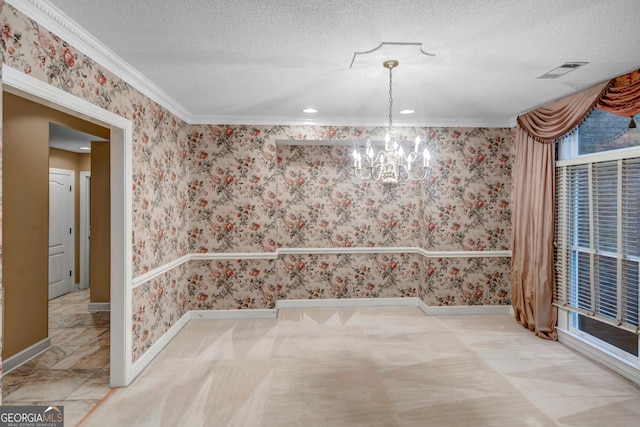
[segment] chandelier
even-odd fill
[[[386,185],[394,185],[401,181],[421,180],[427,177],[430,155],[425,143],[421,152],[422,138],[418,135],[411,147],[406,141],[397,139],[394,131],[392,113],[393,102],[392,91],[392,70],[399,65],[398,60],[387,60],[382,65],[389,70],[389,125],[384,141],[384,149],[377,148],[369,139],[363,144],[358,141],[354,142],[353,157],[353,167],[355,176],[359,179],[381,181]]]

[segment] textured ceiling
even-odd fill
[[[516,1],[512,0],[349,0],[281,0],[277,1],[149,0],[139,2],[128,0],[52,0],[52,4],[177,102],[175,106],[189,122],[244,124],[290,124],[381,125],[387,122],[388,74],[377,57],[350,68],[355,52],[371,51],[384,42],[421,44],[424,51],[437,55],[430,61],[412,61],[411,53],[394,72],[394,121],[401,125],[468,126],[512,126],[518,114],[640,67],[640,6],[636,0],[585,1],[581,0]],[[586,66],[557,79],[535,78],[567,61],[590,62]],[[400,116],[398,111],[407,108],[416,110],[414,115]],[[319,110],[314,116],[301,112],[307,106]],[[395,55],[392,47],[383,54]],[[46,0],[29,0],[36,4]]]

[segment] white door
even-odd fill
[[[73,190],[74,178],[74,171],[50,168],[49,175],[49,250],[48,273],[48,292],[49,300],[70,292],[73,288],[74,279],[73,275],[74,253],[74,232],[73,228],[74,220],[74,195]]]

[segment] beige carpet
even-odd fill
[[[129,387],[115,391],[86,421],[85,426],[555,426],[640,426],[640,390],[628,381],[590,362],[558,343],[538,339],[509,316],[472,316],[428,317],[416,308],[382,308],[322,309],[281,309],[275,320],[192,321]]]

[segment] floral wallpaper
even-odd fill
[[[418,202],[420,198],[420,182],[405,183],[398,187],[387,187],[378,182],[363,182],[354,178],[349,157],[349,146],[307,145],[280,145],[278,149],[278,213],[277,217],[278,247],[372,247],[376,246],[391,247],[397,246],[412,247],[420,246],[421,228],[421,213]]]
[[[428,137],[433,167],[429,181],[411,182],[388,188],[376,182],[362,182],[353,178],[348,152],[351,138],[381,137],[384,130],[379,128],[267,126],[255,127],[206,125],[191,134],[189,154],[195,168],[191,175],[189,199],[191,209],[190,250],[196,252],[272,252],[277,248],[422,247],[430,251],[477,251],[510,249],[510,206],[513,135],[511,129],[453,128],[420,129],[402,128],[401,133],[419,132]],[[435,305],[509,304],[509,258],[453,258],[434,261],[415,254],[333,254],[278,255],[275,269],[260,269],[268,283],[277,282],[277,299],[418,296]],[[216,298],[216,292],[207,293],[207,307],[216,307],[214,300],[239,301],[228,294]],[[217,289],[240,287],[235,278],[228,281],[218,272],[218,278],[202,282],[227,281]],[[249,298],[245,287],[241,293],[252,301],[264,300],[263,291],[257,287]],[[204,275],[199,272],[192,274],[200,284]],[[309,144],[316,141],[329,141],[323,145]]]
[[[188,248],[190,252],[204,253],[209,252],[274,252],[276,247],[276,231],[274,225],[276,210],[276,186],[274,176],[276,163],[275,141],[268,134],[269,127],[192,125],[188,137],[188,158],[191,168],[188,190],[189,211]]]
[[[132,344],[132,362],[134,362],[160,338],[190,309],[189,302],[189,295],[185,284],[188,273],[188,264],[183,264],[155,278],[144,284],[133,289],[132,302],[133,315]]]
[[[191,310],[240,309],[274,309],[276,300],[275,259],[244,259],[191,261],[188,279],[188,285],[189,305]]]
[[[313,126],[257,126],[189,125],[28,17],[0,0],[0,46],[5,64],[128,119],[133,122],[133,237],[133,278],[165,265],[189,253],[272,253],[281,248],[420,247],[430,251],[471,250],[475,251],[510,249],[510,205],[513,129],[451,128],[398,128],[400,138],[418,132],[429,138],[433,172],[427,182],[405,183],[392,190],[376,183],[354,181],[346,155],[350,140],[383,137],[384,128]],[[429,259],[414,253],[366,254],[281,255],[274,259],[197,260],[186,263],[133,289],[133,359],[138,360],[188,309],[272,308],[277,298],[420,297],[429,305],[508,304],[508,258],[461,258]],[[284,145],[281,141],[328,141],[330,145]]]
[[[465,128],[442,128],[429,130],[430,149],[434,165],[432,174],[424,193],[424,227],[422,247],[427,250],[438,251],[464,250],[468,251],[499,250],[509,250],[511,246],[511,197],[512,167],[514,155],[514,137],[511,129]]]
[[[419,297],[423,281],[421,265],[422,255],[401,253],[395,254],[324,254],[284,255],[278,259],[278,299],[361,298],[382,298]]]
[[[421,260],[425,279],[420,297],[428,306],[500,305],[507,305],[511,303],[510,292],[510,267],[511,257],[487,257],[485,258],[425,258]]]

